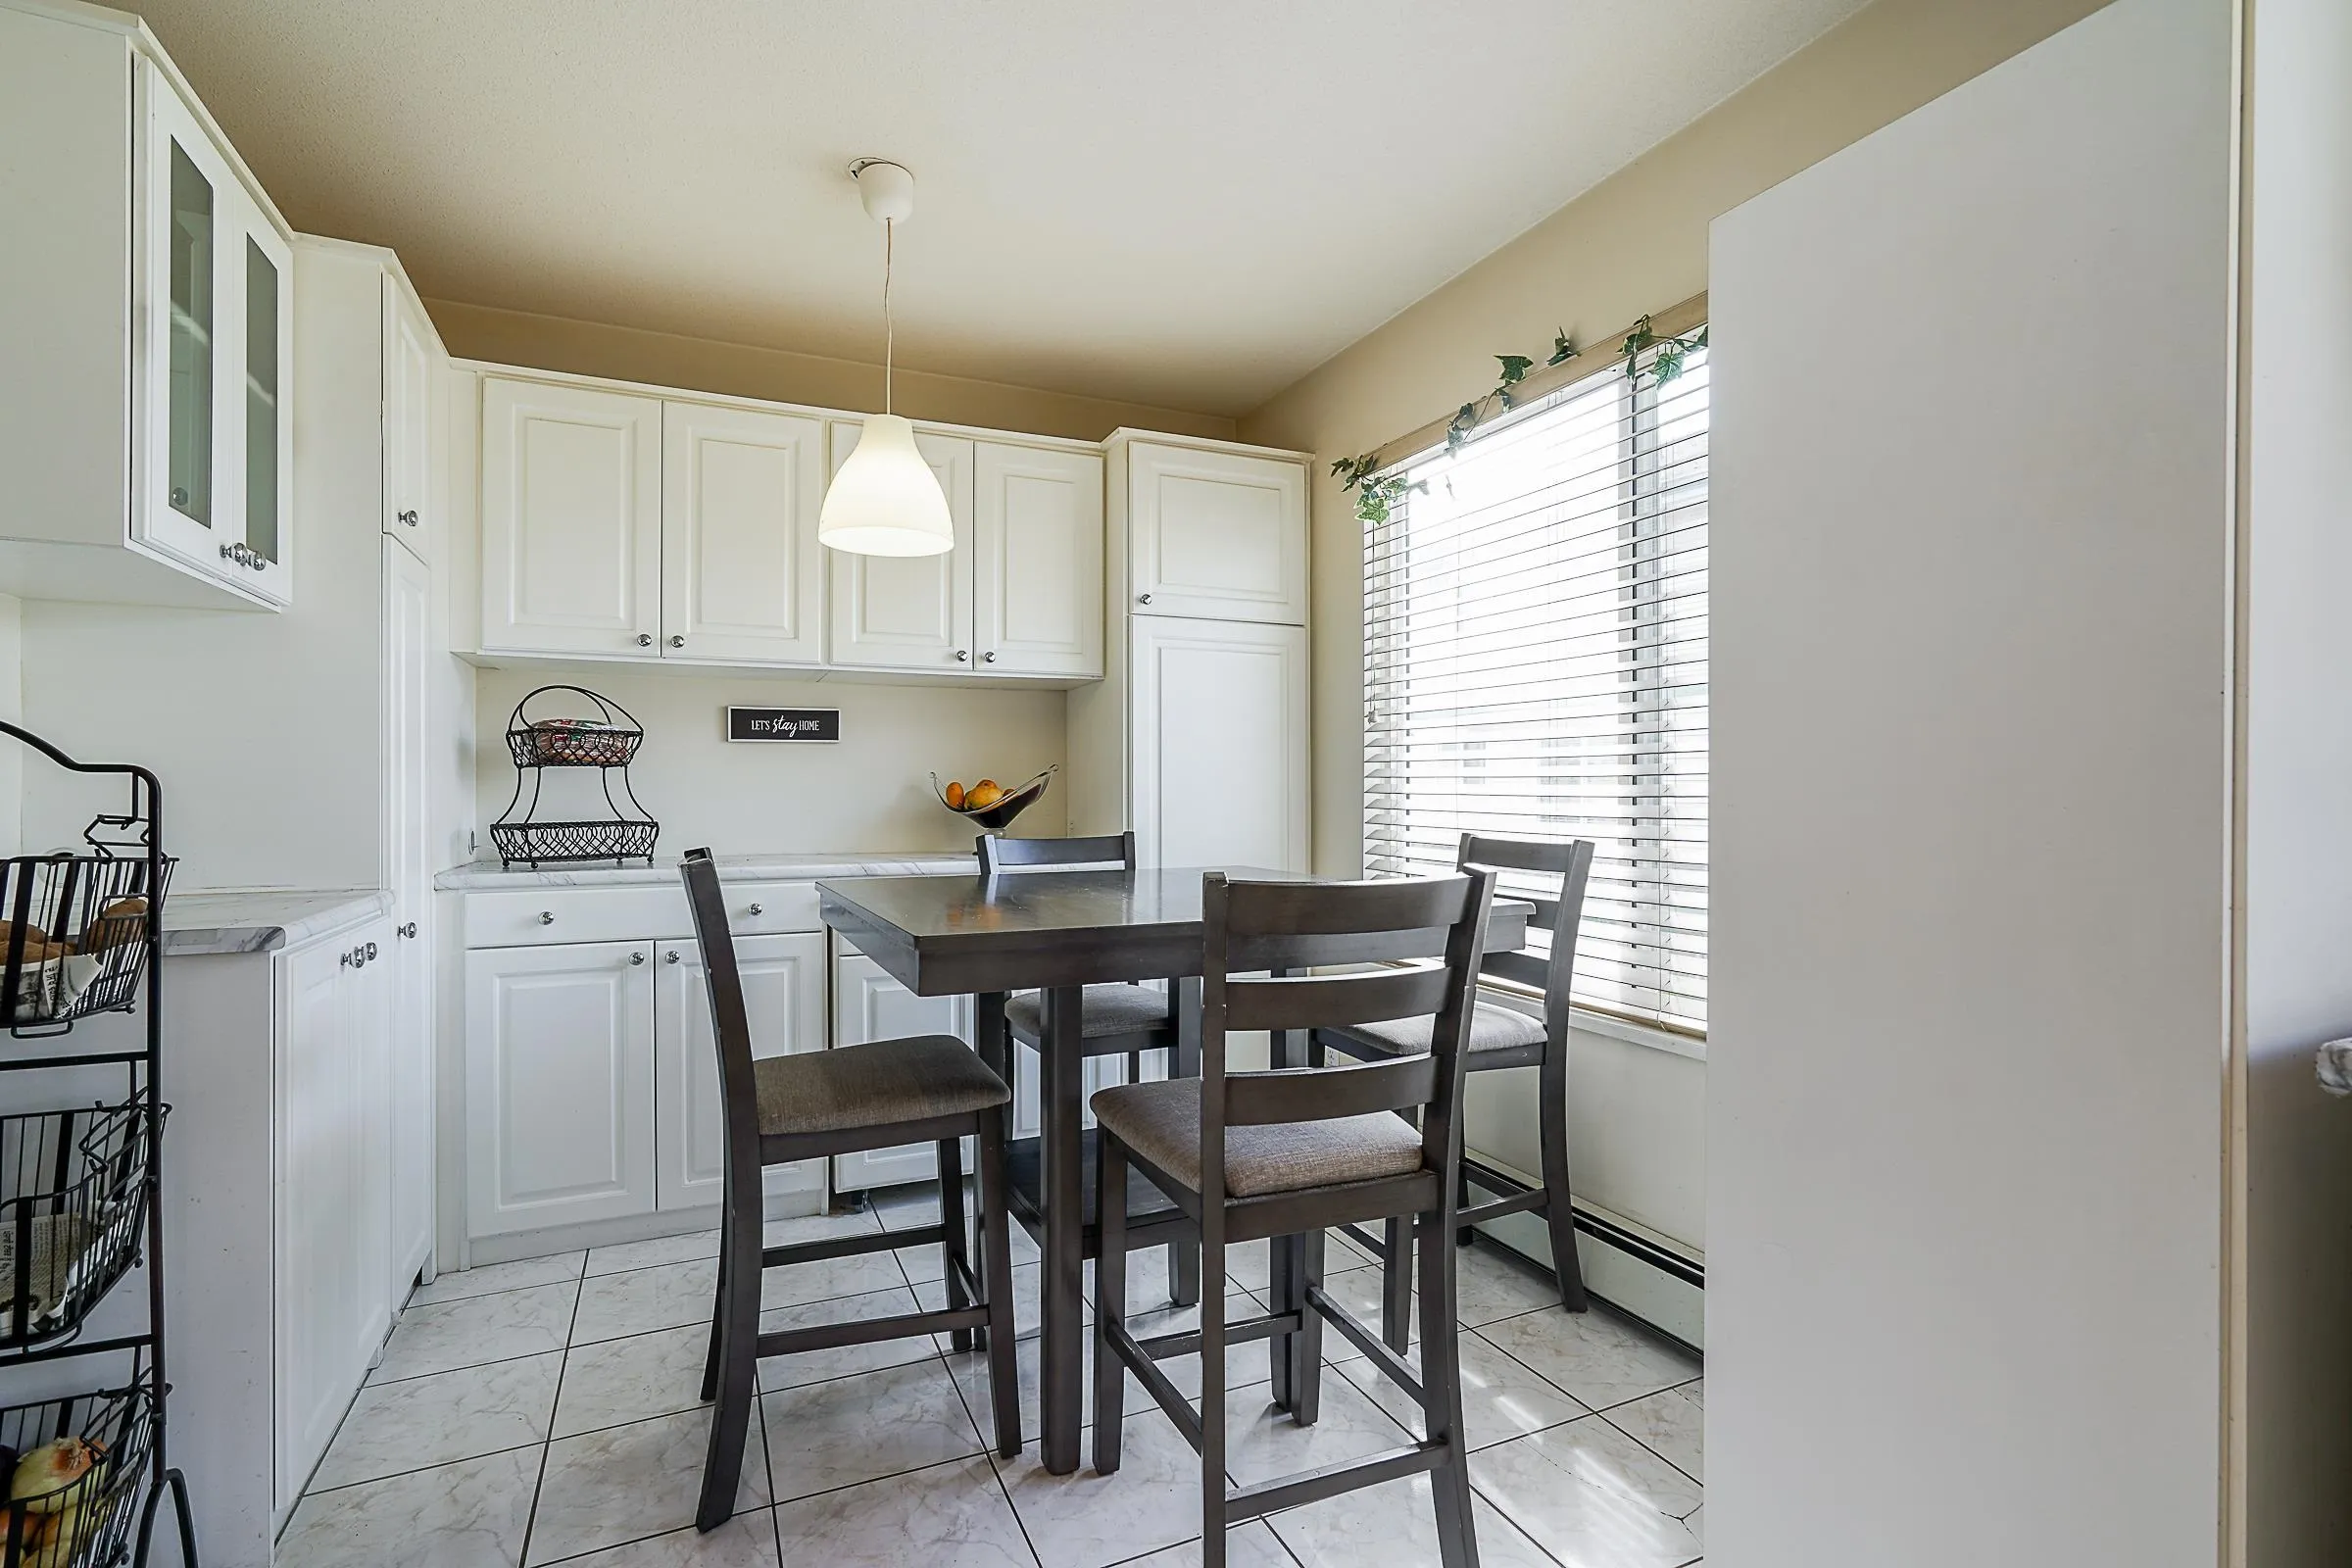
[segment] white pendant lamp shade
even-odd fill
[[[917,557],[951,553],[955,547],[954,521],[942,486],[918,449],[910,421],[890,412],[891,373],[895,343],[891,323],[891,275],[895,223],[911,216],[913,177],[902,165],[866,158],[850,168],[867,214],[885,228],[884,322],[885,326],[884,413],[866,418],[858,445],[831,481],[819,513],[818,535],[821,545],[847,553],[885,557]]]
[[[866,418],[857,446],[835,476],[822,504],[818,528],[819,542],[831,548],[860,555],[906,557],[944,554],[955,549],[954,525],[948,503],[937,477],[915,445],[913,426],[904,416],[877,414]]]

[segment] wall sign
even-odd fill
[[[730,706],[726,710],[728,742],[838,742],[840,738],[840,710]]]

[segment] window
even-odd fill
[[[1573,987],[1579,1004],[1693,1033],[1705,1030],[1707,859],[1707,355],[1700,349],[1663,385],[1603,370],[1488,425],[1451,455],[1436,452],[1402,466],[1406,478],[1423,484],[1365,538],[1365,855],[1367,875],[1429,875],[1452,868],[1461,832],[1595,841]],[[1501,891],[1552,891],[1506,879]]]

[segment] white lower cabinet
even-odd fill
[[[655,1000],[656,1104],[658,1109],[656,1205],[664,1211],[718,1204],[722,1196],[724,1129],[716,1053],[703,964],[696,943],[662,943]],[[756,1058],[822,1049],[825,1012],[825,939],[819,932],[737,938],[735,948]],[[766,1192],[771,1197],[822,1188],[822,1162],[813,1160],[769,1167],[763,1172]]]
[[[280,1509],[290,1507],[330,1440],[390,1330],[394,1302],[385,1288],[392,1206],[389,1139],[389,1057],[395,968],[388,960],[394,937],[390,922],[375,922],[342,939],[290,954],[281,967],[273,1134],[276,1145],[274,1280],[276,1438],[274,1493]]]
[[[950,1034],[970,1043],[973,1035],[972,1000],[967,996],[916,997],[866,956],[848,949],[835,954],[833,1044],[838,1047],[905,1036]],[[937,1179],[937,1156],[932,1145],[917,1144],[834,1157],[833,1184],[837,1191],[850,1192]],[[965,1164],[968,1171],[971,1155],[967,1146]]]
[[[479,1237],[648,1213],[656,1202],[654,942],[637,941],[474,951],[466,959],[468,1230]]]

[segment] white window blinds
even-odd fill
[[[1696,350],[1669,382],[1604,370],[1482,428],[1462,447],[1406,464],[1404,477],[1424,485],[1366,535],[1364,858],[1367,875],[1426,875],[1452,868],[1461,832],[1595,841],[1573,987],[1580,1004],[1687,1031],[1705,1030],[1707,857],[1707,354]],[[1501,890],[1556,892],[1506,878]]]

